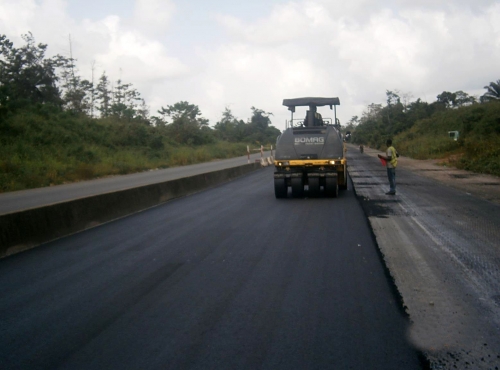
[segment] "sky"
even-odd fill
[[[354,116],[361,116],[370,103],[385,104],[387,90],[396,91],[408,102],[419,98],[430,103],[443,91],[464,91],[477,97],[487,91],[483,87],[500,79],[500,0],[486,0],[349,0],[245,0],[0,0],[0,34],[4,34],[17,46],[23,45],[21,35],[31,32],[38,43],[48,44],[48,56],[58,54],[70,56],[70,47],[81,77],[91,80],[93,69],[95,81],[104,72],[114,81],[119,79],[136,87],[149,106],[152,115],[157,115],[157,110],[180,101],[186,101],[199,107],[203,117],[208,118],[212,127],[220,119],[225,108],[229,108],[235,117],[247,121],[251,116],[251,106],[270,113],[272,124],[282,130],[291,113],[282,104],[283,99],[312,96],[339,98],[341,104],[337,109],[337,116],[343,125]],[[326,110],[321,112],[324,117],[333,117],[333,112]]]

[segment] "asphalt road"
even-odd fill
[[[79,198],[152,184],[219,170],[243,165],[248,163],[248,156],[244,156],[228,159],[190,165],[150,171],[118,176],[114,176],[98,179],[29,190],[4,193],[0,193],[0,214],[4,214],[47,205]],[[250,159],[253,162],[261,158],[260,152],[251,154]],[[264,154],[267,158],[271,152],[265,152]]]
[[[266,168],[231,182],[47,244],[37,248],[0,260],[0,369],[392,369],[421,369],[420,356],[407,338],[409,323],[385,269],[367,221],[350,185],[337,199],[274,199],[271,168]]]

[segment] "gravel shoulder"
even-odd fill
[[[499,247],[500,231],[498,224],[500,217],[500,182],[498,177],[477,174],[437,165],[435,161],[421,161],[400,157],[397,172],[397,195],[386,195],[388,184],[386,170],[376,157],[381,152],[367,147],[362,154],[357,147],[349,144],[347,153],[349,173],[358,198],[370,223],[385,264],[401,296],[403,306],[408,314],[412,323],[408,336],[414,345],[424,353],[432,369],[491,369],[500,368],[500,251]]]

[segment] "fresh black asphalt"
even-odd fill
[[[350,185],[337,199],[275,199],[270,167],[231,182],[47,244],[35,249],[0,260],[0,369],[421,369],[419,354],[407,339],[409,323],[387,275],[368,223]]]

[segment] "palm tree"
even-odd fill
[[[495,81],[497,82],[490,82],[489,86],[485,86],[484,88],[487,89],[487,92],[481,96],[481,101],[500,101],[500,80]]]

